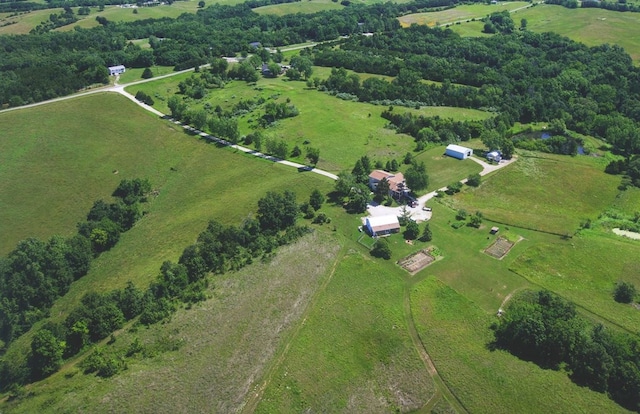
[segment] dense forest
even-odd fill
[[[401,29],[395,16],[443,3],[432,1],[396,5],[350,6],[338,11],[311,14],[302,19],[294,15],[280,17],[256,15],[247,4],[232,6],[211,6],[192,15],[186,14],[177,19],[148,20],[126,23],[105,22],[101,27],[89,30],[78,29],[72,32],[0,37],[0,102],[13,106],[69,93],[93,83],[107,81],[106,65],[121,64],[131,67],[147,67],[154,64],[174,66],[178,69],[209,62],[219,56],[252,51],[251,42],[259,42],[264,46],[279,46],[311,40],[333,40],[344,34],[351,37],[316,47],[311,57],[316,65],[351,69],[355,71],[393,76],[393,82],[372,78],[362,81],[343,72],[334,72],[320,88],[364,101],[385,104],[396,101],[417,105],[445,105],[489,110],[497,114],[496,125],[504,124],[508,129],[514,122],[559,121],[569,130],[604,138],[621,154],[630,157],[640,152],[640,129],[636,120],[640,118],[640,72],[620,47],[608,45],[589,47],[551,33],[537,34],[525,30],[483,38],[463,38],[446,29],[415,26]],[[150,38],[151,49],[142,49],[127,41],[141,38]],[[361,32],[375,32],[374,36],[354,36]]]

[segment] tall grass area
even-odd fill
[[[306,236],[294,245],[282,247],[270,263],[256,263],[238,272],[214,277],[211,298],[188,309],[180,309],[168,323],[154,325],[149,328],[130,329],[120,333],[115,343],[106,346],[107,350],[125,350],[137,338],[147,351],[159,350],[156,356],[129,358],[128,368],[116,377],[106,380],[82,374],[79,366],[68,364],[57,374],[30,387],[31,396],[13,404],[2,406],[3,412],[28,413],[46,411],[107,413],[112,412],[238,412],[276,353],[280,351],[305,312],[320,285],[326,278],[339,250],[338,240],[332,234],[324,232]]]
[[[364,256],[358,251],[350,250],[341,260],[329,284],[305,320],[299,334],[294,340],[286,357],[273,376],[256,411],[260,413],[281,412],[403,412],[415,410],[423,406],[434,393],[434,386],[412,345],[403,313],[403,284],[396,267],[388,262],[383,263]]]
[[[411,289],[412,312],[421,338],[445,382],[462,401],[468,412],[486,412],[499,413],[598,412],[616,413],[627,412],[605,396],[574,384],[564,372],[541,369],[532,363],[520,360],[505,351],[490,351],[486,345],[493,339],[489,326],[496,318],[493,313],[488,314],[456,289],[448,286],[436,277],[428,277]]]
[[[480,210],[490,219],[517,226],[561,234],[571,234],[578,229],[581,222],[587,219],[594,219],[614,201],[618,192],[617,187],[621,178],[604,173],[603,160],[593,157],[582,156],[572,157],[543,154],[522,153],[514,164],[505,168],[501,173],[486,179],[480,187],[465,192],[451,200],[453,208],[464,208],[471,211]]]

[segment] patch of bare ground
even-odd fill
[[[495,258],[500,260],[506,256],[511,249],[517,242],[511,241],[504,237],[498,237],[489,247],[484,250],[485,253]],[[518,241],[522,240],[520,238]]]
[[[256,263],[236,273],[232,273],[214,278],[215,287],[212,298],[187,310],[181,310],[167,323],[136,332],[143,342],[152,343],[164,335],[170,335],[183,345],[176,351],[163,353],[156,357],[130,364],[128,370],[114,378],[109,390],[93,412],[147,412],[152,413],[235,412],[240,409],[252,384],[263,375],[265,368],[301,316],[339,250],[339,246],[332,235],[314,233],[307,236],[292,246],[282,247],[270,263]]]
[[[435,261],[436,257],[432,253],[434,247],[430,247],[421,250],[398,261],[398,264],[406,270],[412,275],[416,274],[418,272],[426,267]]]

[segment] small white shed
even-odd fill
[[[446,148],[445,155],[451,156],[451,157],[463,160],[469,157],[473,154],[473,150],[465,147],[453,144],[449,144]]]
[[[119,65],[115,66],[112,66],[108,67],[110,77],[111,76],[112,76],[124,73],[126,70],[125,66],[123,65]]]

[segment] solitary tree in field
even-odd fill
[[[317,148],[307,147],[306,157],[311,165],[315,165],[318,163],[320,150]]]
[[[636,295],[636,289],[634,285],[630,283],[626,282],[619,282],[616,286],[614,293],[614,298],[617,302],[622,303],[631,303],[634,299]]]
[[[325,197],[323,195],[318,189],[314,189],[310,196],[309,203],[315,210],[319,210],[324,202],[325,201]]]
[[[468,176],[467,181],[467,185],[475,187],[477,187],[480,185],[481,181],[481,177],[479,173],[475,173],[477,174],[472,174]]]

